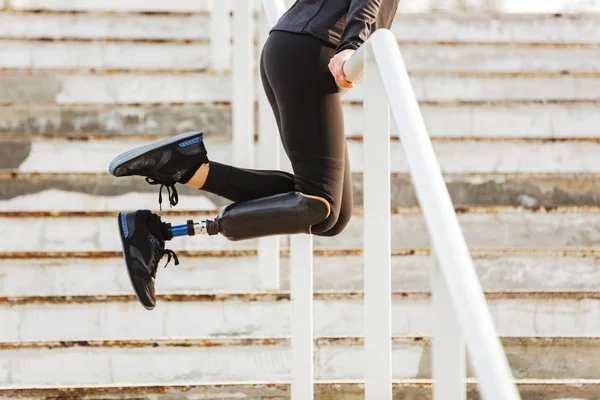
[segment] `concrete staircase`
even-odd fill
[[[209,1],[121,1],[11,0],[0,17],[0,399],[220,399],[279,400],[289,397],[290,365],[289,252],[283,239],[281,291],[266,291],[259,281],[255,241],[235,243],[219,238],[187,238],[172,243],[183,263],[160,271],[158,308],[150,313],[141,308],[132,294],[122,261],[115,219],[116,211],[157,207],[157,191],[139,179],[114,179],[105,172],[110,158],[125,149],[182,131],[205,129],[211,159],[235,163],[231,158],[231,81],[229,71],[216,73],[210,64]],[[474,13],[421,13],[398,16],[394,27],[465,234],[523,400],[600,399],[600,187],[597,183],[600,173],[600,17],[592,15],[517,15]],[[362,169],[362,91],[360,87],[345,98],[346,123],[354,175],[355,215],[345,233],[332,239],[315,238],[315,369],[317,399],[353,400],[362,398]],[[427,236],[399,142],[392,138],[394,398],[416,400],[431,398],[429,274],[432,263]],[[200,215],[212,215],[225,201],[183,188],[179,207],[160,214],[175,224]],[[479,399],[475,380],[469,379],[469,399]]]

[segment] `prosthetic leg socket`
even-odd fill
[[[277,235],[295,234],[304,233],[310,234],[312,226],[321,223],[330,215],[330,204],[324,199],[319,197],[306,195],[299,192],[291,192],[258,199],[232,204],[223,209],[214,221],[207,221],[206,231],[210,235],[221,234],[230,240],[235,241]]]

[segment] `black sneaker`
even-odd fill
[[[156,306],[154,285],[158,264],[164,255],[168,255],[167,265],[174,257],[175,265],[180,264],[176,255],[172,250],[165,250],[165,240],[171,240],[173,236],[169,224],[163,223],[159,217],[148,210],[142,210],[130,213],[118,213],[119,228],[125,261],[131,282],[138,299],[146,309],[151,310]]]
[[[146,181],[152,185],[161,185],[159,192],[159,203],[162,207],[162,190],[165,186],[168,192],[170,204],[174,207],[178,202],[178,194],[174,184],[179,183],[186,184],[202,164],[209,162],[203,140],[203,132],[189,132],[180,134],[171,138],[156,142],[130,150],[118,156],[110,163],[109,172],[117,177],[137,175],[146,177]]]

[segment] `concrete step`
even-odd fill
[[[24,69],[37,68],[62,69],[66,68],[137,69],[153,70],[158,69],[210,69],[209,44],[203,40],[184,42],[178,40],[155,42],[65,39],[34,40],[28,39],[0,39],[0,68],[15,68]],[[563,71],[592,72],[600,71],[600,46],[593,44],[549,44],[545,45],[531,44],[502,44],[478,43],[468,44],[436,42],[426,42],[420,43],[406,42],[400,44],[400,50],[408,69],[429,71],[434,67],[436,71],[526,72],[559,72]]]
[[[583,207],[539,207],[533,208],[511,207],[457,207],[458,217],[468,245],[475,248],[574,248],[600,245],[600,215],[596,206]],[[5,238],[0,244],[0,251],[117,251],[122,248],[118,232],[116,212],[0,212],[0,237]],[[392,247],[413,248],[429,247],[429,237],[423,218],[418,208],[394,208],[391,220]],[[315,248],[342,249],[363,247],[363,217],[361,208],[356,208],[355,213],[345,230],[338,236],[330,238],[314,236]],[[219,235],[215,236],[199,236],[178,238],[168,245],[175,250],[255,249],[256,240],[232,242]],[[185,223],[189,218],[199,220],[215,217],[216,211],[167,211],[160,213],[164,221],[175,224]],[[282,245],[287,247],[287,239],[283,238]]]
[[[193,130],[203,130],[213,136],[231,137],[231,105],[227,103],[191,103],[189,104],[131,105],[82,105],[20,104],[0,105],[0,134],[7,135],[26,134],[61,135],[166,135]],[[600,124],[599,101],[586,100],[574,101],[548,101],[525,100],[521,101],[446,102],[438,101],[422,101],[420,106],[429,134],[433,137],[469,137],[492,138],[520,137],[539,138],[596,138],[600,136],[600,132],[597,128]],[[363,134],[365,121],[361,103],[345,103],[344,109],[346,136],[358,136]]]
[[[234,398],[242,396],[245,400],[279,400],[288,399],[290,395],[288,383],[262,383],[202,384],[136,386],[132,385],[124,386],[115,385],[99,386],[33,388],[0,388],[0,400],[7,400],[17,398],[25,400],[45,400],[49,398],[88,400],[114,400],[146,398],[175,397],[180,400],[205,400],[209,398]],[[576,398],[580,400],[595,400],[600,389],[600,381],[593,379],[519,379],[516,381],[522,400],[529,400]],[[364,383],[360,381],[316,381],[315,386],[315,400],[358,400],[364,398]],[[404,379],[393,381],[393,394],[395,398],[415,400],[431,400],[432,379]],[[468,400],[481,400],[475,379],[468,379]]]
[[[39,210],[114,211],[141,208],[157,208],[157,189],[138,177],[117,179],[107,174],[57,173],[30,173],[4,172],[0,170],[0,211],[27,210],[32,211]],[[454,203],[459,206],[478,205],[532,206],[575,205],[600,205],[600,189],[597,184],[600,174],[445,174],[445,180]],[[212,209],[227,205],[229,201],[186,186],[179,186],[180,202],[177,209],[188,210]],[[416,206],[417,202],[412,183],[408,174],[395,173],[391,175],[392,206]],[[362,173],[353,173],[354,204],[360,206],[363,199],[363,186]],[[8,160],[14,159],[23,160],[27,153],[20,149],[8,156]]]
[[[162,279],[157,280],[157,308],[151,312],[146,311],[133,295],[0,297],[0,315],[5,322],[0,327],[0,341],[115,339],[182,337],[249,336],[254,337],[275,337],[289,335],[291,312],[288,292],[261,292],[234,294],[219,292],[164,294],[160,286]],[[487,292],[487,302],[498,333],[511,336],[530,335],[600,336],[600,291],[521,291]],[[364,329],[362,292],[338,292],[327,291],[314,293],[314,331],[316,336],[362,336]],[[434,316],[430,308],[430,294],[426,292],[395,292],[392,297],[392,332],[396,335],[431,334]]]
[[[78,253],[49,253],[39,252],[9,253],[0,253],[0,296],[70,296],[116,294],[131,294],[131,288],[120,252]],[[484,290],[596,290],[600,281],[600,253],[594,250],[496,249],[473,249],[471,253]],[[160,270],[159,290],[164,293],[199,292],[206,291],[255,292],[266,288],[262,286],[259,274],[259,262],[256,251],[239,251],[217,252],[201,251],[178,254],[183,262],[179,267]],[[364,264],[361,249],[345,249],[337,251],[316,250],[314,260],[314,290],[359,291],[363,289],[363,272]],[[427,291],[430,287],[431,271],[435,263],[427,249],[394,249],[392,259],[392,288],[397,291]],[[282,251],[280,288],[289,291],[289,251]]]
[[[485,42],[554,43],[600,43],[600,30],[598,26],[598,16],[593,14],[571,15],[550,15],[536,14],[514,15],[485,15],[469,13],[459,14],[416,14],[408,15],[399,13],[391,29],[400,41]],[[210,40],[210,11],[204,13],[187,14],[109,13],[87,12],[73,13],[33,13],[6,11],[0,14],[0,37],[9,38],[74,38],[87,39],[91,38],[136,39],[197,39]]]
[[[4,385],[66,385],[149,384],[165,384],[184,385],[220,382],[288,381],[290,377],[290,364],[289,341],[285,339],[217,339],[97,342],[5,343],[1,352],[0,364],[6,372],[0,381]],[[598,379],[599,359],[598,338],[556,338],[519,337],[502,339],[516,379]],[[355,338],[321,338],[315,342],[315,379],[320,380],[363,380],[363,341]],[[426,378],[431,377],[431,341],[423,337],[395,337],[393,343],[393,379]],[[53,365],[61,365],[61,368],[48,368]]]
[[[447,11],[464,12],[527,13],[575,13],[600,11],[600,3],[596,0],[590,0],[583,2],[573,2],[569,0],[558,0],[550,2],[492,2],[485,0],[473,0],[466,3],[459,0],[417,0],[413,1],[400,3],[398,11],[402,13],[409,12],[413,13]],[[94,0],[11,0],[5,3],[12,9],[26,10],[97,11],[127,12],[132,11],[161,12],[192,12],[205,13],[211,10],[210,0],[176,0],[166,3],[159,0],[144,1],[140,0],[110,0],[106,1]],[[256,8],[260,7],[259,2],[253,2]],[[284,0],[287,5],[291,5],[291,0]],[[0,7],[4,4],[3,0]]]
[[[479,140],[475,139],[455,140],[442,139],[434,141],[434,148],[442,171],[450,173],[599,173],[600,167],[596,156],[600,153],[600,140],[595,139],[585,140],[576,139],[560,141],[510,139],[506,140]],[[156,137],[143,140],[122,140],[114,139],[85,141],[49,140],[38,138],[31,140],[11,140],[8,146],[4,147],[0,137],[0,167],[22,172],[106,172],[109,164],[114,157],[129,149],[148,144],[156,140]],[[207,133],[206,141],[210,159],[227,164],[234,164],[231,141],[214,139]],[[357,137],[349,141],[350,167],[354,172],[364,172],[363,137]],[[391,143],[391,171],[404,173],[410,171],[401,143],[394,139]],[[293,168],[281,147],[282,169],[291,173]],[[255,151],[257,162],[261,157],[258,145]]]
[[[0,73],[0,85],[4,88],[0,95],[0,103],[13,103],[102,104],[133,104],[231,102],[233,90],[230,75],[220,75],[209,72],[177,71],[158,73],[129,72],[45,71],[29,71],[7,70]],[[594,73],[476,73],[412,72],[411,82],[418,99],[424,101],[453,101],[526,100],[598,100],[600,88],[600,74]],[[346,101],[363,101],[364,87],[360,82],[356,88],[343,96]],[[257,79],[254,84],[256,92],[263,92],[262,83]]]

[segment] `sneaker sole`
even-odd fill
[[[114,175],[115,170],[120,166],[140,156],[164,146],[173,144],[182,140],[189,139],[203,134],[203,132],[194,131],[180,134],[170,138],[159,141],[124,152],[111,161],[109,168],[110,175]]]
[[[124,262],[127,269],[127,273],[134,292],[139,302],[146,310],[151,311],[155,308],[153,307],[147,307],[141,300],[137,292],[130,273],[126,256],[125,251],[124,235],[123,231],[122,220],[122,216],[124,213],[119,212],[117,217],[117,221],[119,226],[119,234],[120,232],[122,250]]]

